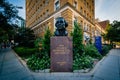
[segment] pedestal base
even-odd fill
[[[60,37],[51,37],[51,41],[50,45],[51,49],[51,72],[71,72],[72,71],[73,57],[73,53],[72,42],[72,38],[65,36],[61,37],[63,36],[58,36]]]

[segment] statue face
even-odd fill
[[[57,18],[56,23],[55,25],[57,29],[64,29],[65,27],[65,22],[64,18],[60,17],[61,18]]]
[[[56,35],[54,36],[67,36],[68,34],[67,30],[66,32],[66,26],[67,28],[68,24],[63,17],[58,17],[56,20],[56,21],[55,25],[57,29],[56,30],[54,34]]]

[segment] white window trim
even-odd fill
[[[59,1],[59,9],[60,7],[60,0],[56,0],[54,2],[54,11],[56,11],[56,8],[55,3],[58,1]]]
[[[84,33],[84,40],[86,40],[86,38],[90,39],[90,34],[89,34],[85,32]]]
[[[76,8],[77,10],[78,8],[78,2],[79,1],[75,0],[73,4],[74,8],[75,6],[75,1],[77,3]]]

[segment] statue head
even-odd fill
[[[66,26],[67,28],[68,24],[63,17],[58,17],[56,20],[55,27],[56,25],[56,30],[54,34],[56,35],[54,36],[67,36],[68,34],[67,30],[66,32]]]
[[[58,17],[56,20],[56,21],[55,25],[57,29],[65,29],[68,25],[68,24],[63,17]]]

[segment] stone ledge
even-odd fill
[[[50,69],[46,69],[42,70],[36,70],[33,72],[42,73],[50,73]]]
[[[92,69],[82,69],[80,70],[74,70],[73,73],[87,73]]]

